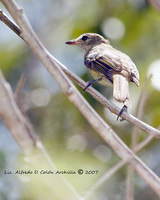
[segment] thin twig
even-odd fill
[[[24,75],[23,74],[18,82],[16,89],[14,93],[14,97],[16,102],[17,102],[21,91],[23,87],[26,80],[26,76]]]
[[[143,85],[139,98],[137,105],[136,113],[136,117],[140,119],[142,119],[143,113],[144,113],[144,109],[147,97],[148,97],[148,91],[147,89],[149,85],[150,77],[146,77],[146,79]],[[132,166],[128,166],[127,170],[126,187],[126,200],[134,200],[134,168],[133,170]],[[134,127],[131,136],[131,150],[132,148],[133,152],[137,145],[139,136],[139,129],[136,127]]]
[[[8,16],[4,14],[4,13],[0,8],[0,20],[3,22],[13,31],[19,36],[20,36],[20,32],[21,33],[19,28]]]
[[[3,75],[0,70],[0,96],[1,94],[0,101],[0,115],[5,124],[8,128],[10,130],[12,130],[12,133],[15,139],[24,152],[30,152],[34,147],[36,143],[36,141],[34,137],[33,130],[28,125],[25,119],[22,114],[19,110],[14,100],[10,85],[6,82]]]
[[[146,102],[146,101],[148,97],[148,90],[149,84],[151,77],[149,76],[148,78],[146,75],[146,80],[145,80],[143,85],[142,88],[138,101],[137,106],[136,113],[136,117],[140,119],[142,119],[143,113],[144,113],[144,109]],[[134,150],[137,145],[138,141],[139,131],[140,130],[136,128],[138,127],[134,127],[133,129],[132,138],[131,144],[131,148]]]
[[[160,11],[160,1],[158,0],[148,0],[148,1],[152,6],[153,4],[153,7],[159,11]]]
[[[66,94],[68,98],[78,109],[91,125],[103,139],[107,143],[109,144],[119,157],[120,157],[124,160],[128,160],[128,163],[132,165],[137,172],[150,186],[160,197],[160,180],[158,176],[150,169],[136,156],[133,153],[123,142],[117,135],[95,111],[78,91],[65,75],[56,59],[50,57],[48,52],[43,46],[36,36],[23,13],[22,9],[18,7],[16,3],[12,0],[8,1],[9,0],[0,0],[6,7],[9,11],[19,26],[21,31],[21,35],[23,38],[29,45],[32,50],[39,59],[50,73],[59,85],[64,93]],[[131,157],[132,159],[129,160],[127,159]]]

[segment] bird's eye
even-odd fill
[[[83,36],[82,39],[84,41],[88,39],[88,37],[87,36]]]

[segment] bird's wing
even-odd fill
[[[132,61],[131,59],[131,78],[132,82],[134,82],[138,87],[139,85],[139,73],[136,66]]]
[[[113,74],[113,71],[121,72],[123,70],[127,72],[129,77],[132,82],[136,83],[136,85],[139,85],[139,74],[137,69],[135,65],[130,58],[130,57],[123,53],[113,48],[112,46],[108,45],[100,45],[93,48],[88,53],[85,58],[85,63],[88,67],[94,69],[92,70],[98,71],[106,75],[108,72]],[[92,62],[92,66],[91,64]]]
[[[94,71],[96,71],[102,74],[112,83],[113,83],[113,70],[110,66],[105,63],[100,63],[102,62],[95,60],[97,61],[93,61],[90,66],[90,69]]]
[[[99,65],[99,70],[101,70],[102,66],[105,71],[105,68],[112,68],[112,70],[119,71],[123,70],[122,69],[122,64],[119,58],[115,53],[113,48],[110,46],[104,46],[100,45],[90,50],[85,59],[85,63],[86,65],[90,63],[91,62],[93,62],[97,64],[97,71]]]
[[[138,87],[139,85],[139,74],[138,70],[136,66],[128,55],[124,54],[123,52],[117,51],[117,53],[119,56],[121,60],[121,62],[123,66],[123,70],[127,71],[130,76],[130,80],[136,84]]]

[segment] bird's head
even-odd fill
[[[108,44],[109,44],[109,41],[105,39],[100,35],[95,33],[87,33],[80,35],[78,38],[71,40],[67,42],[66,43],[66,44],[79,46],[80,47],[84,50],[87,51],[91,49],[91,48],[95,46],[103,43]]]

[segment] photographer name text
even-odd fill
[[[20,169],[22,170],[14,170],[16,171],[10,170],[5,170],[4,173],[6,175],[14,175],[12,174],[19,175],[31,175],[35,174],[36,176],[36,174],[45,175],[51,175],[55,174],[56,175],[60,174],[65,175],[76,175],[76,174],[80,175],[84,174],[89,175],[98,174],[98,170],[85,170],[81,169],[75,170],[42,170],[44,169],[40,170],[24,170]]]

